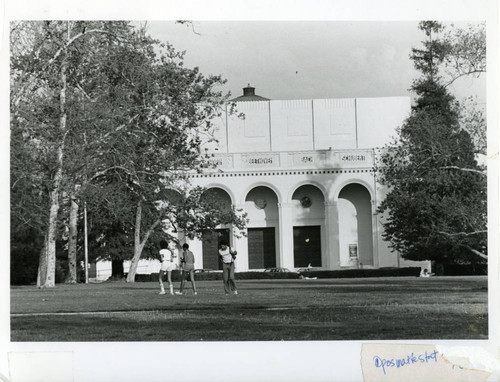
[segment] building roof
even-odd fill
[[[255,88],[250,86],[250,84],[248,84],[248,86],[244,88],[243,89],[243,95],[235,98],[229,101],[239,102],[252,101],[268,101],[269,99],[255,94]]]

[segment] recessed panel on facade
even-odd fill
[[[373,148],[382,147],[387,143],[389,143],[394,135],[396,130],[408,116],[411,109],[409,97],[386,97],[382,98],[357,98],[357,126],[358,148]]]
[[[228,118],[228,148],[229,152],[245,152],[270,151],[269,102],[265,101],[253,101],[251,102],[244,102],[238,103],[237,110],[237,115],[233,115]],[[241,113],[245,114],[241,119],[237,116]]]
[[[269,154],[252,154],[242,155],[242,160],[241,164],[243,168],[264,168],[279,167],[279,154],[267,153]]]
[[[233,168],[234,166],[233,160],[233,156],[231,155],[215,155],[209,159],[208,160],[209,164],[218,168],[224,169]]]
[[[293,150],[313,150],[312,100],[279,100],[270,102],[272,135],[272,149],[276,151]]]
[[[356,104],[355,99],[317,99],[313,100],[314,120],[315,149],[347,149],[356,147]]]
[[[288,165],[294,167],[300,167],[311,168],[324,167],[326,159],[326,153],[322,152],[322,153],[307,151],[309,152],[296,152],[288,153]]]
[[[331,166],[338,168],[363,168],[368,167],[372,168],[374,163],[373,160],[373,150],[347,150],[345,151],[337,151],[332,153],[331,162]]]
[[[221,115],[221,116],[213,118],[210,122],[211,126],[208,131],[200,135],[203,143],[201,147],[202,151],[207,150],[211,152],[220,152],[222,153],[227,152],[227,137],[226,114]]]

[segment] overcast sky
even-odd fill
[[[234,98],[242,94],[242,88],[249,84],[256,88],[256,94],[272,99],[302,99],[325,98],[376,97],[410,95],[408,90],[413,80],[419,76],[409,58],[412,47],[418,47],[425,36],[418,28],[418,22],[376,21],[194,21],[194,28],[168,21],[151,21],[147,23],[150,34],[163,41],[169,41],[178,50],[186,50],[185,61],[187,66],[198,66],[203,74],[220,74],[228,80],[227,87]],[[482,102],[485,98],[485,76],[479,79],[466,79],[451,89],[459,98],[476,94]]]

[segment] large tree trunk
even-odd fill
[[[135,276],[142,251],[143,245],[141,246],[140,234],[141,232],[142,210],[142,205],[139,200],[136,210],[136,216],[134,236],[134,255],[131,261],[129,271],[127,277],[127,282],[135,282]]]
[[[45,235],[41,251],[40,252],[39,259],[39,263],[37,277],[37,287],[41,287],[41,280],[45,280],[47,277],[47,236]]]
[[[63,168],[64,146],[67,130],[66,93],[67,81],[66,76],[68,61],[64,58],[61,64],[60,75],[60,113],[59,128],[61,136],[58,149],[57,147],[56,168],[52,188],[50,195],[50,211],[46,237],[46,249],[43,256],[41,256],[38,277],[38,287],[42,288],[55,286],[56,250],[57,219],[59,210],[59,197],[63,173]]]
[[[68,251],[68,274],[66,279],[66,283],[72,284],[77,283],[77,226],[79,206],[75,200],[75,196],[72,194],[70,204],[69,230]]]
[[[142,208],[141,202],[139,202],[137,206],[136,213],[136,219],[134,237],[134,255],[131,261],[129,271],[127,277],[127,282],[135,282],[135,277],[139,261],[144,247],[149,237],[153,231],[160,222],[158,218],[145,234],[143,239],[141,242],[141,234]]]
[[[44,247],[41,252],[37,281],[37,286],[40,288],[51,287],[55,286],[56,251],[56,243],[57,221],[59,206],[59,185],[50,193],[50,208],[49,221],[46,233],[46,238]],[[56,179],[58,176],[56,173]]]

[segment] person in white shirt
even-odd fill
[[[160,250],[161,266],[159,276],[159,281],[161,290],[159,294],[162,295],[166,293],[164,288],[163,279],[165,272],[167,273],[167,278],[171,295],[174,294],[173,290],[173,286],[172,282],[171,275],[172,270],[176,269],[177,263],[177,251],[173,242],[170,243],[163,239],[160,243]]]
[[[219,254],[221,258],[222,262],[223,270],[223,280],[225,293],[227,296],[231,290],[234,294],[238,294],[235,282],[234,275],[234,260],[238,252],[233,249],[229,247],[227,241],[221,241],[219,245]]]
[[[434,274],[429,273],[427,269],[423,269],[420,275],[420,277],[422,277],[426,278],[431,276],[432,275]]]

